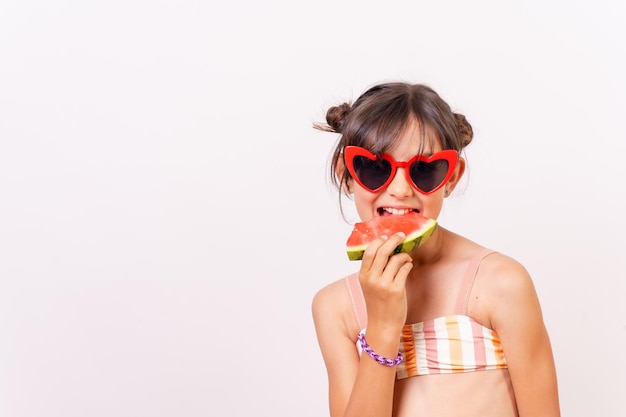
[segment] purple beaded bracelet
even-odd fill
[[[391,367],[391,366],[395,366],[401,363],[404,359],[402,353],[398,351],[398,356],[394,359],[390,359],[382,356],[373,351],[366,341],[364,333],[359,333],[358,338],[362,348],[367,354],[377,362],[383,365]]]

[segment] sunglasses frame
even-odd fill
[[[408,161],[397,161],[388,154],[384,154],[380,157],[378,157],[367,149],[357,146],[346,146],[344,149],[344,162],[352,178],[362,187],[370,192],[374,193],[388,186],[395,177],[398,168],[404,168],[406,178],[413,188],[423,194],[427,195],[435,192],[445,185],[452,175],[456,167],[459,156],[458,152],[454,150],[445,150],[437,152],[429,156],[421,155],[416,155]],[[410,166],[416,162],[424,162],[429,163],[438,160],[444,160],[448,162],[448,169],[443,179],[439,185],[432,190],[428,191],[424,191],[417,186],[410,175]],[[364,157],[373,161],[380,159],[388,161],[391,166],[391,171],[386,181],[380,186],[375,189],[372,189],[361,182],[354,167],[354,159],[359,156]]]

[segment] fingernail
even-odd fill
[[[387,240],[388,238],[388,236],[386,235],[381,235],[380,238],[384,240]]]
[[[406,234],[403,232],[397,232],[396,235],[402,238],[406,237]]]

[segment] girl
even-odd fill
[[[438,416],[491,417],[560,417],[555,366],[537,295],[528,272],[517,261],[438,226],[427,242],[412,252],[389,255],[403,239],[403,235],[382,236],[367,247],[358,273],[341,279],[320,290],[313,299],[312,310],[318,340],[328,374],[330,413],[332,417]],[[421,84],[389,83],[372,87],[351,105],[347,103],[328,109],[326,123],[314,127],[342,135],[332,157],[332,178],[340,191],[352,197],[361,221],[367,221],[376,216],[401,215],[414,211],[435,220],[439,216],[444,199],[455,189],[465,170],[465,160],[458,155],[472,141],[473,131],[464,116],[452,112],[448,104],[431,88]]]

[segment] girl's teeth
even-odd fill
[[[395,215],[401,215],[406,214],[412,211],[411,209],[405,209],[387,208],[382,209],[388,213]]]

